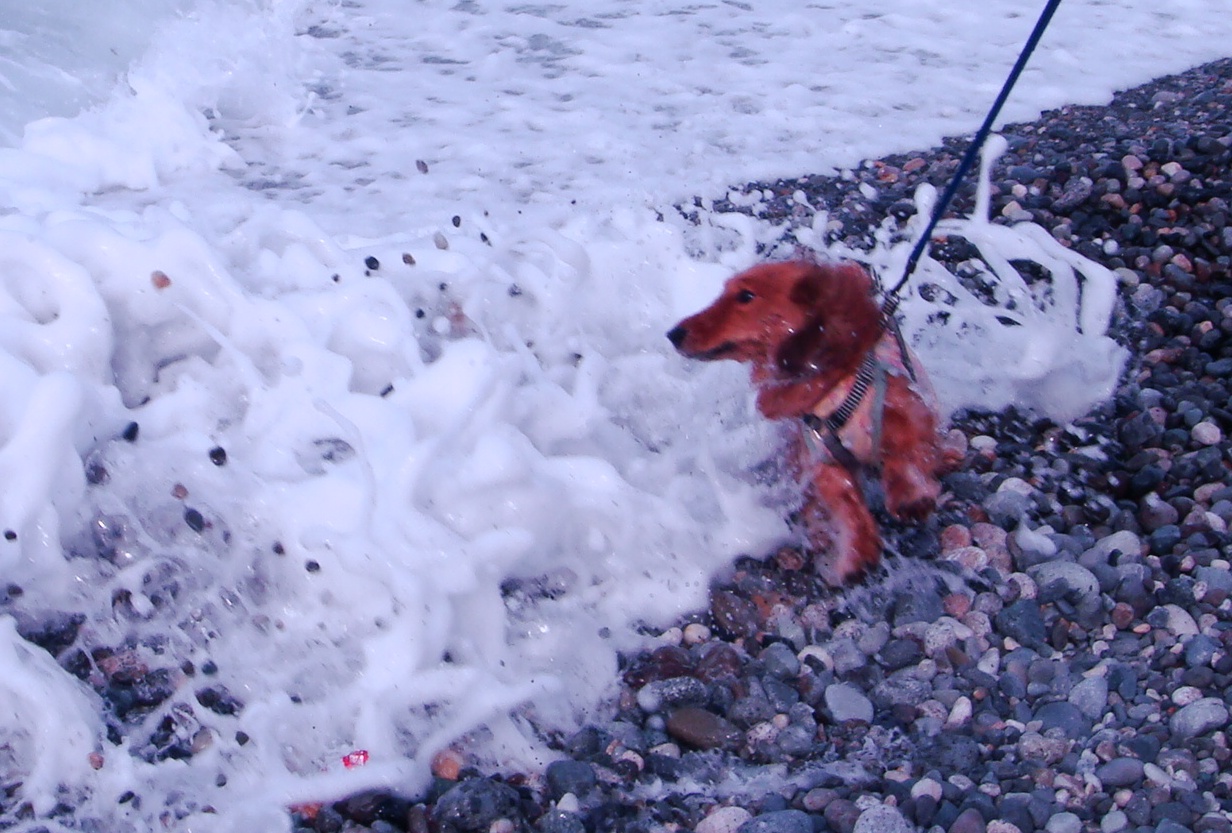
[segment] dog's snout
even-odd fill
[[[667,333],[666,335],[669,340],[678,349],[686,337],[687,332],[683,326],[676,326]]]

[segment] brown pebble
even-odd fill
[[[700,749],[734,749],[743,738],[743,733],[725,719],[705,709],[694,707],[684,707],[673,712],[667,720],[666,729],[668,735],[675,739]]]
[[[89,763],[92,769],[99,770],[104,766],[105,760],[103,755],[98,752],[91,752],[88,756]]]
[[[957,563],[967,569],[977,571],[981,570],[989,564],[989,557],[983,548],[972,546],[965,546],[956,548],[942,554],[942,560]]]
[[[831,801],[825,808],[823,816],[830,827],[839,833],[852,833],[862,812],[853,802],[842,798]]]
[[[970,546],[972,542],[970,530],[965,526],[958,524],[953,524],[944,528],[939,535],[941,548],[943,552],[953,550],[962,547]]]
[[[805,566],[806,562],[804,555],[798,548],[790,547],[784,547],[779,549],[775,556],[775,562],[780,569],[787,571],[797,571],[801,569]]]
[[[974,807],[969,807],[957,816],[949,828],[949,833],[986,833],[987,825],[979,810]]]
[[[430,765],[431,771],[435,777],[450,781],[458,781],[464,762],[463,754],[452,748],[446,748],[439,751],[432,757]]]
[[[757,609],[752,603],[727,591],[717,591],[712,594],[711,605],[711,615],[716,626],[736,637],[749,637],[755,634],[758,628]]]
[[[946,595],[942,600],[943,608],[946,614],[959,620],[971,610],[971,598],[965,594],[959,593]]]
[[[189,492],[187,488],[183,484],[177,483],[172,487],[171,494],[175,499],[182,500],[188,496]]]
[[[983,548],[1006,547],[1008,534],[1004,529],[994,524],[981,522],[971,525],[971,535],[975,544]]]
[[[711,643],[697,663],[696,672],[696,677],[704,682],[712,683],[724,679],[738,678],[743,668],[743,662],[739,652],[730,644],[716,641]]]
[[[634,688],[639,688],[650,682],[684,676],[692,676],[694,665],[689,652],[677,645],[665,645],[654,650],[648,655],[634,663],[625,673],[625,681]]]
[[[158,289],[165,289],[171,285],[171,280],[166,274],[160,270],[156,270],[151,273],[151,281],[154,287]]]
[[[410,253],[402,253],[402,260],[404,264],[413,266],[416,262],[412,254]]]
[[[1110,618],[1115,627],[1120,630],[1124,630],[1132,624],[1135,618],[1133,609],[1129,604],[1122,602],[1118,602],[1113,608],[1110,614]]]
[[[908,173],[916,171],[925,166],[926,162],[922,157],[914,157],[903,164],[903,171]]]
[[[429,823],[425,806],[422,804],[416,804],[409,809],[407,816],[407,828],[410,833],[428,833],[432,829]]]
[[[100,659],[97,662],[100,671],[111,681],[122,683],[130,683],[145,677],[149,671],[148,667],[133,651],[122,651]]]

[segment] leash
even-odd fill
[[[915,382],[915,374],[895,314],[900,303],[899,294],[915,270],[934,231],[963,181],[974,165],[979,152],[986,140],[997,117],[1060,4],[1061,0],[1048,0],[1042,12],[986,117],[974,136],[955,173],[933,208],[930,218],[910,253],[901,278],[885,295],[880,308],[881,326],[894,334],[905,366]],[[871,350],[864,358],[849,394],[835,411],[823,420],[809,413],[803,417],[808,428],[819,433],[822,427],[834,435],[845,426],[861,403],[875,380],[878,363]]]

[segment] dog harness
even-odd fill
[[[848,422],[855,411],[855,406],[836,423],[835,416],[853,399],[850,392],[838,409],[828,417],[822,418],[812,413],[806,413],[801,418],[806,428],[804,435],[805,442],[811,454],[817,456],[824,450],[853,473],[860,469],[860,463],[839,437],[839,430]],[[873,465],[880,465],[880,454],[888,376],[893,370],[884,360],[877,358],[875,349],[867,355],[861,366],[861,374],[867,366],[869,370],[864,390],[854,403],[857,407],[869,389],[873,392],[871,446],[874,451]],[[861,375],[857,375],[853,390],[860,384]]]

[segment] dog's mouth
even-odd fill
[[[735,342],[729,341],[721,344],[709,350],[697,352],[691,352],[687,354],[690,358],[705,361],[722,359],[737,351],[739,345]]]
[[[700,350],[690,347],[686,343],[689,339],[689,330],[683,326],[677,326],[666,334],[668,339],[681,354],[689,358],[699,360],[710,360],[724,358],[738,350],[739,344],[734,341],[726,341],[708,350]]]

